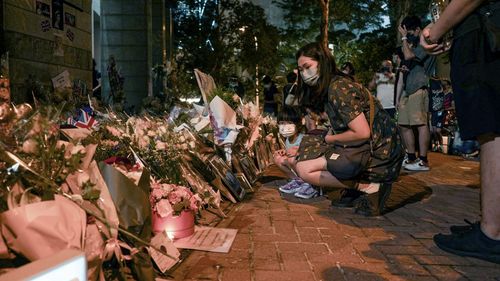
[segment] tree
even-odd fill
[[[218,85],[222,85],[226,82],[225,78],[230,75],[235,74],[238,69],[248,69],[250,74],[257,64],[270,75],[274,74],[281,61],[276,50],[280,40],[280,35],[277,28],[268,24],[266,18],[264,10],[260,7],[247,2],[242,2],[235,0],[223,0],[217,1],[201,0],[179,0],[174,10],[175,28],[175,46],[177,50],[177,64],[190,73],[183,79],[192,79],[192,84],[196,85],[192,72],[193,68],[198,68],[212,75]],[[258,49],[254,46],[258,43]]]
[[[318,4],[317,0],[274,0],[275,4],[283,9],[286,26],[282,32],[286,40],[285,45],[290,46],[290,48],[296,50],[306,43],[313,41],[320,41],[322,37],[327,42],[331,42],[337,40],[333,35],[340,31],[345,31],[357,34],[369,31],[380,27],[383,22],[383,16],[386,12],[385,0],[374,0],[370,1],[354,0],[338,0],[334,1],[322,0]],[[318,16],[319,14],[323,15],[321,21]],[[323,32],[328,31],[321,36],[320,30]]]
[[[329,0],[319,0],[320,6],[321,6],[322,14],[320,26],[320,40],[321,44],[325,50],[328,50],[328,29],[329,9]]]

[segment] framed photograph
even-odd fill
[[[67,12],[65,12],[65,24],[73,27],[76,27],[76,19],[75,15],[71,14]]]
[[[221,178],[223,182],[235,198],[240,201],[245,197],[246,193],[236,177],[232,172],[228,165],[224,161],[223,159],[216,155],[213,155],[208,161],[211,167],[217,175]]]
[[[239,160],[240,165],[243,171],[243,172],[250,183],[254,183],[257,179],[259,173],[252,159],[245,155],[246,156],[242,156]]]
[[[255,143],[254,147],[257,163],[258,169],[262,172],[266,169],[269,163],[266,148],[263,141],[261,140],[260,140]]]
[[[64,0],[52,0],[52,27],[56,29],[63,30],[64,30],[64,25],[63,10],[64,12],[63,5]]]
[[[236,176],[240,184],[245,190],[247,192],[254,192],[254,190],[252,186],[247,179],[244,173],[237,173]]]
[[[50,18],[51,16],[51,12],[50,5],[43,2],[37,1],[36,2],[36,13],[45,17]]]
[[[226,217],[224,213],[220,206],[221,199],[221,195],[215,191],[209,183],[205,181],[203,177],[190,163],[186,161],[182,161],[180,167],[184,177],[188,183],[191,188],[197,192],[195,193],[204,194],[210,194],[211,199],[209,203],[211,207],[215,208],[222,217]]]

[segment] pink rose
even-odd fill
[[[156,211],[160,216],[161,217],[165,217],[173,213],[173,209],[170,203],[165,199],[161,200],[156,204]]]
[[[33,139],[29,139],[25,141],[24,140],[22,147],[23,152],[33,154],[37,152],[37,142]]]

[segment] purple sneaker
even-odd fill
[[[305,183],[303,181],[295,179],[293,179],[288,183],[280,187],[279,188],[280,191],[284,193],[291,194],[296,193],[299,189],[301,185],[301,184]]]
[[[319,195],[318,191],[309,184],[307,183],[303,183],[300,187],[300,189],[293,195],[296,197],[304,199],[310,199],[315,197]]]

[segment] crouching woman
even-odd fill
[[[300,161],[301,155],[296,166],[297,173],[303,180],[313,185],[334,188],[342,188],[340,199],[331,204],[340,207],[355,207],[355,212],[367,216],[376,216],[381,214],[385,203],[391,191],[392,183],[398,178],[404,154],[404,150],[396,124],[383,109],[379,102],[373,99],[367,90],[337,69],[335,61],[330,52],[317,43],[312,43],[303,47],[297,52],[296,57],[300,74],[299,79],[299,87],[305,97],[303,106],[320,114],[327,115],[331,126],[330,132],[326,135],[316,145],[307,145],[299,153],[306,154],[316,149],[320,149],[324,151],[319,157]],[[359,151],[368,157],[352,157],[356,163],[350,161],[344,154],[352,154],[352,151]],[[350,147],[350,151],[342,149]]]

